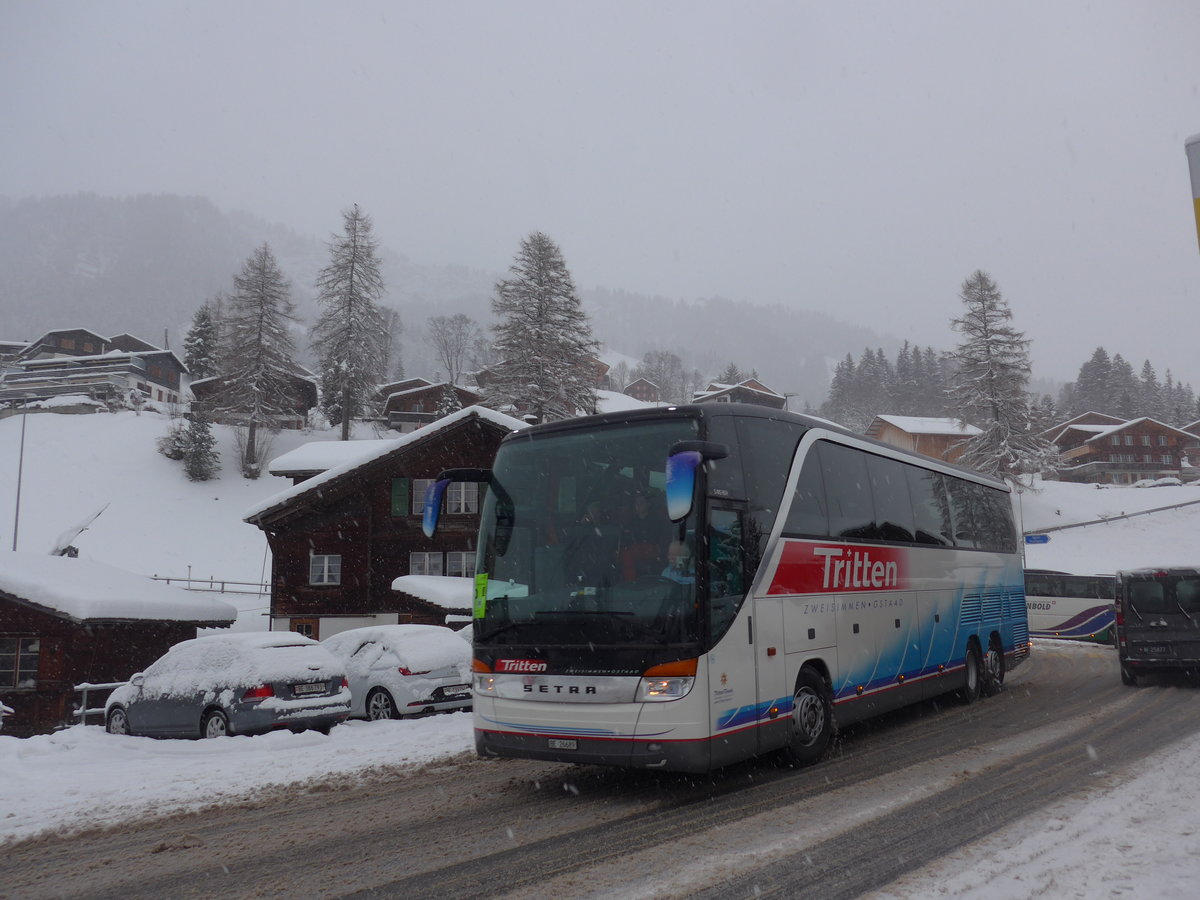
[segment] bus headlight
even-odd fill
[[[640,682],[637,699],[641,701],[670,701],[680,699],[689,693],[695,681],[694,677],[683,676],[674,677],[642,678]]]
[[[475,672],[473,678],[475,692],[483,694],[490,694],[495,692],[495,676],[490,673],[483,673]]]

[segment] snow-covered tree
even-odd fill
[[[545,422],[596,411],[594,356],[599,349],[559,247],[547,235],[536,231],[523,239],[510,271],[513,277],[497,283],[491,307],[497,318],[494,349],[502,361],[496,365],[496,382],[490,387],[489,402],[498,408],[511,408]]]
[[[446,374],[446,380],[451,384],[459,384],[468,361],[471,350],[478,343],[481,333],[478,323],[464,314],[459,313],[451,316],[435,316],[428,319],[428,330],[431,343]]]
[[[404,365],[400,350],[400,336],[405,332],[399,311],[389,306],[381,306],[381,313],[385,330],[384,353],[384,364],[383,369],[386,379],[389,375],[395,380],[401,380],[404,376]]]
[[[1111,414],[1109,404],[1112,399],[1111,383],[1112,369],[1112,361],[1104,347],[1097,347],[1090,359],[1082,365],[1074,385],[1073,396],[1073,405],[1069,411],[1070,415],[1079,415],[1090,411]]]
[[[193,381],[203,379],[217,375],[219,370],[220,343],[219,324],[214,314],[214,309],[212,303],[206,302],[197,309],[193,316],[191,325],[184,339],[184,362]]]
[[[720,384],[733,385],[739,384],[751,377],[739,367],[736,363],[731,361],[726,366],[716,377],[715,381]]]
[[[451,383],[446,383],[443,387],[436,410],[436,415],[438,419],[463,409],[462,403]]]
[[[330,263],[318,273],[316,282],[320,315],[311,332],[311,346],[318,358],[323,393],[322,410],[331,422],[341,422],[341,440],[349,440],[351,419],[362,416],[369,404],[375,389],[386,373],[388,334],[379,303],[384,287],[379,268],[377,243],[373,237],[371,218],[355,205],[343,212],[343,235],[333,235],[330,242]]]
[[[983,271],[978,270],[963,282],[960,297],[966,307],[966,313],[952,320],[952,327],[964,337],[954,354],[958,367],[953,395],[960,419],[981,428],[981,433],[962,442],[961,463],[991,475],[1010,476],[1041,472],[1053,463],[1055,452],[1052,443],[1032,432],[1029,396],[1026,391],[1030,368],[1027,339],[1011,325],[1012,313],[994,281]]]
[[[219,454],[216,449],[216,442],[211,430],[211,425],[202,411],[193,410],[186,434],[186,444],[183,457],[184,469],[188,478],[193,481],[206,481],[214,478],[219,470]]]
[[[288,325],[296,320],[289,282],[282,273],[268,244],[264,243],[251,254],[234,280],[234,291],[228,302],[225,320],[228,337],[228,351],[221,391],[214,399],[213,408],[223,416],[244,426],[246,431],[242,446],[242,470],[245,477],[257,478],[260,472],[257,432],[260,427],[273,429],[284,416],[294,413],[295,344]]]
[[[659,389],[659,400],[672,403],[685,403],[690,401],[696,386],[693,374],[688,372],[679,356],[672,352],[664,350],[654,350],[644,354],[641,361],[630,373],[631,380],[644,378],[656,385]]]

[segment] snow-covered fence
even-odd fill
[[[87,715],[103,715],[105,711],[104,707],[88,708],[88,697],[89,691],[112,690],[129,682],[97,683],[85,682],[74,686],[74,690],[78,693],[83,693],[79,704],[73,711],[73,717],[79,720],[79,724],[87,724]]]
[[[270,593],[270,587],[267,583],[238,581],[217,579],[211,576],[207,579],[188,576],[160,576],[156,574],[150,578],[169,584],[176,583],[186,590],[241,594],[255,594],[260,595]]]

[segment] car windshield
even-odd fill
[[[477,640],[522,643],[533,640],[562,644],[659,644],[695,640],[694,515],[673,524],[666,515],[665,468],[670,448],[678,441],[697,438],[698,424],[690,418],[632,424],[617,424],[515,440],[501,447],[482,515],[481,539],[485,594],[482,606],[476,605]]]

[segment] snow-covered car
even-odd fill
[[[349,716],[351,696],[343,665],[316,641],[292,632],[258,632],[211,635],[181,642],[124,685],[114,690],[105,705],[105,721],[109,733],[169,737],[209,738],[232,734],[255,734],[277,729],[326,731]]]
[[[375,720],[471,707],[471,644],[449,628],[432,625],[395,624],[351,629],[325,639],[322,643],[345,667],[353,695],[351,716]]]

